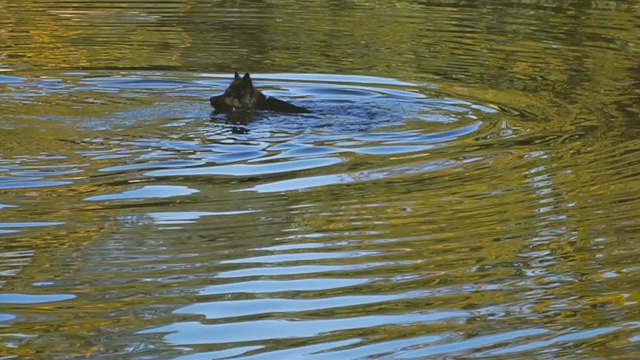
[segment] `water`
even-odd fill
[[[639,2],[421,2],[334,2],[82,1],[0,1],[0,276],[0,358],[182,359],[448,359],[453,358],[634,359],[640,356],[638,321],[639,157]],[[226,89],[234,71],[251,72],[255,84],[267,94],[311,109],[313,114],[243,113],[213,115],[207,98]]]

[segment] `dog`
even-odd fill
[[[253,109],[274,111],[284,113],[312,113],[308,109],[291,104],[273,97],[266,96],[254,87],[249,73],[245,73],[242,79],[238,73],[239,72],[235,72],[233,81],[223,94],[211,97],[210,102],[216,113],[222,113],[229,112],[240,109]]]

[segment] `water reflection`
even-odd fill
[[[483,357],[490,358],[637,358],[637,240],[639,205],[636,186],[637,60],[637,1],[614,4],[600,1],[553,4],[536,1],[510,3],[426,2],[236,2],[184,1],[154,2],[0,2],[3,48],[0,52],[0,324],[0,354],[5,357],[168,358],[314,359]],[[267,94],[308,107],[312,115],[249,112],[213,116],[207,98],[225,89],[234,70],[251,72],[258,87]]]

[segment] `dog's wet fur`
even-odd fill
[[[216,113],[227,113],[234,110],[247,109],[267,110],[285,113],[312,113],[308,109],[291,104],[273,97],[266,96],[254,87],[249,73],[245,73],[242,77],[235,71],[233,81],[223,94],[211,97],[210,102]]]

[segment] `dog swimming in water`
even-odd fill
[[[273,97],[268,97],[254,87],[249,73],[245,73],[242,77],[235,71],[233,81],[223,94],[211,97],[210,102],[216,113],[222,113],[240,109],[253,109],[274,111],[284,113],[312,113],[307,109],[291,104]]]

